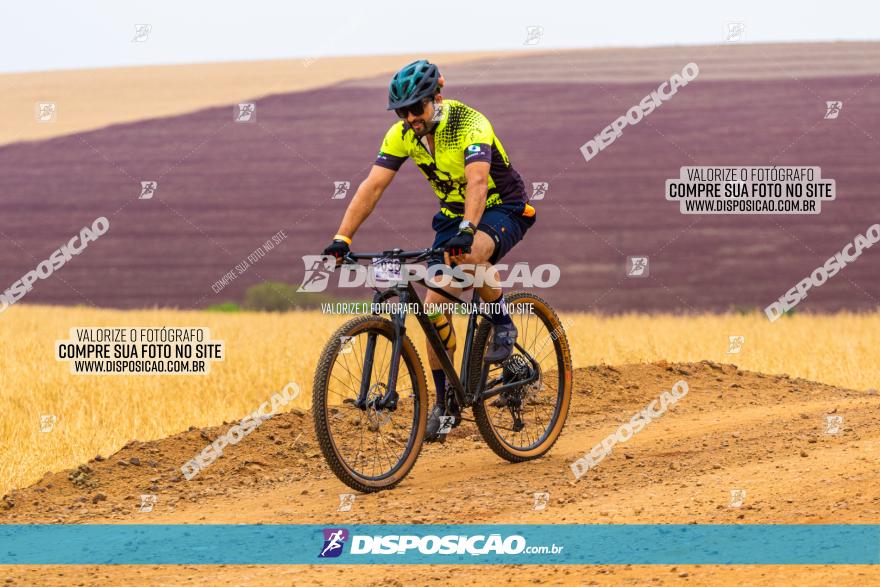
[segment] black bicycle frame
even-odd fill
[[[477,318],[481,316],[488,319],[486,313],[474,311],[469,314],[461,366],[462,377],[459,377],[440,337],[427,315],[421,311],[416,313],[416,317],[428,341],[439,360],[447,379],[450,383],[460,407],[464,408],[494,396],[509,388],[531,383],[537,380],[540,368],[534,359],[518,342],[514,346],[532,362],[534,373],[529,378],[512,383],[494,387],[486,393],[481,389],[488,372],[489,364],[483,363],[478,389],[470,390],[467,386],[470,379],[469,369]],[[375,293],[373,299],[373,304],[379,304],[394,296],[399,299],[398,311],[391,314],[395,337],[392,348],[392,354],[387,386],[383,399],[395,396],[402,342],[406,329],[405,320],[408,313],[406,309],[411,301],[417,301],[421,307],[422,302],[410,281]],[[365,406],[370,383],[377,334],[370,332],[368,336],[362,379],[357,406]],[[417,280],[418,283],[450,300],[461,303],[466,303],[439,287],[434,286],[422,280]],[[475,288],[471,302],[475,304],[480,299]],[[380,401],[380,407],[384,407],[384,402]]]
[[[461,368],[462,378],[458,375],[435,328],[426,314],[420,311],[415,313],[416,318],[425,334],[428,342],[438,358],[446,376],[452,387],[460,406],[471,405],[473,395],[467,393],[466,384],[468,377],[467,373],[478,315],[486,316],[485,314],[471,313],[469,317]],[[376,305],[385,302],[390,298],[395,297],[399,300],[398,311],[391,313],[391,320],[394,326],[394,340],[387,386],[389,395],[396,388],[401,350],[403,337],[406,333],[407,305],[412,302],[422,303],[411,282],[375,292],[373,301]],[[369,333],[368,336],[363,377],[361,383],[361,398],[365,399],[369,388],[376,337],[376,333]],[[462,300],[440,288],[418,280],[422,285],[439,293],[451,301],[463,303]],[[476,289],[473,294],[473,301],[477,302],[478,296]]]

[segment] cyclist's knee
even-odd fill
[[[488,262],[495,250],[496,244],[492,237],[487,233],[482,230],[478,230],[474,236],[474,242],[471,248],[471,252],[468,256],[471,260],[467,262],[475,264],[488,263]]]
[[[466,263],[460,263],[461,269],[472,277],[470,284],[464,289],[456,293],[466,293],[470,291],[472,287],[476,286],[478,290],[486,286],[496,288],[500,288],[500,277],[498,271],[495,266],[487,261],[482,262]]]

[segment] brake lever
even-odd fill
[[[442,255],[446,250],[442,247],[438,247],[436,248],[427,250],[421,255],[416,259],[416,262],[424,261],[428,259],[432,256],[437,254]]]

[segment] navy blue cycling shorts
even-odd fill
[[[522,239],[526,232],[534,223],[536,219],[534,208],[528,206],[531,216],[523,216],[524,211],[528,214],[525,201],[506,204],[500,204],[485,210],[476,229],[485,232],[495,241],[495,249],[489,260],[490,264],[495,264],[505,255]],[[461,222],[462,218],[453,219],[446,216],[441,211],[433,216],[432,227],[436,233],[432,248],[437,248],[458,233],[458,227]],[[435,255],[429,261],[428,266],[445,263],[442,255]]]

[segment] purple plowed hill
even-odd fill
[[[525,182],[550,181],[549,194],[537,203],[538,222],[505,262],[557,263],[562,271],[559,285],[542,293],[560,308],[607,312],[763,308],[880,218],[877,186],[880,173],[880,80],[867,74],[792,79],[780,68],[778,79],[725,79],[711,74],[711,68],[666,103],[587,163],[578,148],[655,88],[665,77],[620,82],[588,80],[479,83],[448,87],[448,96],[461,99],[488,115]],[[131,307],[161,306],[202,307],[225,300],[240,300],[246,287],[268,279],[298,284],[303,275],[302,254],[319,254],[333,234],[357,184],[364,178],[393,117],[384,110],[385,93],[378,83],[353,84],[258,99],[256,123],[233,123],[232,105],[175,117],[114,126],[74,136],[0,147],[0,290],[5,289],[99,215],[110,218],[110,231],[47,280],[38,282],[23,302]],[[686,216],[664,198],[664,183],[686,165],[769,165],[821,165],[823,175],[837,181],[837,200],[825,203],[819,216]],[[355,240],[357,250],[428,246],[437,201],[414,165],[407,163]],[[798,309],[822,311],[875,308],[880,302],[880,251],[873,248],[802,302]],[[211,286],[280,229],[289,237],[217,295]],[[628,254],[650,257],[650,276],[642,279],[625,278],[624,265]],[[143,180],[159,181],[154,199],[137,200]],[[824,120],[826,99],[844,103],[839,119]],[[348,199],[332,200],[334,181],[351,181]],[[578,51],[554,57],[576,68]],[[732,55],[729,64],[741,71],[749,66]],[[665,79],[687,62],[675,60]],[[517,67],[517,57],[505,61],[504,71]]]

